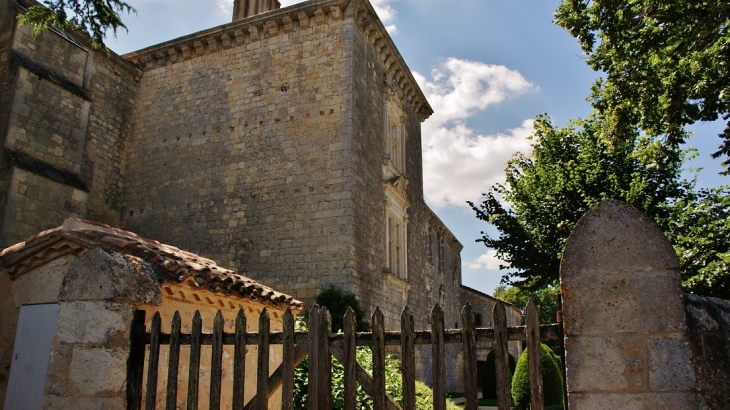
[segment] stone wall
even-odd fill
[[[6,117],[2,118],[3,157],[2,214],[2,232],[0,236],[0,246],[4,247],[23,240],[39,231],[60,225],[67,216],[83,217],[115,225],[119,225],[119,208],[123,172],[120,154],[130,120],[129,116],[140,72],[114,54],[108,57],[101,51],[91,51],[82,40],[49,29],[35,38],[30,26],[15,27],[3,24],[0,47],[11,47],[0,51],[3,57],[0,86],[2,104],[8,108]]]
[[[354,11],[341,9],[335,1],[332,6],[318,8],[303,3],[301,11],[275,14],[268,21],[248,19],[165,43],[124,56],[144,66],[133,136],[126,148],[126,161],[123,227],[218,260],[221,265],[241,271],[311,304],[318,290],[331,284],[357,294],[368,313],[381,306],[389,329],[398,322],[401,309],[408,303],[418,315],[417,326],[423,326],[436,298],[430,299],[424,275],[430,274],[425,265],[425,205],[423,201],[420,126],[423,114],[414,112],[413,92],[400,89],[407,81],[402,73],[394,77],[394,57],[383,58],[383,38],[375,39],[379,22],[374,20],[365,34]],[[385,273],[384,108],[386,93],[392,93],[402,106],[405,143],[408,213],[408,279]],[[439,274],[448,282],[448,304],[459,305],[460,262],[458,249],[448,249],[448,274]]]
[[[0,146],[4,146],[12,100],[12,86],[15,74],[17,70],[13,69],[11,54],[11,48],[15,24],[15,12],[12,0],[0,0]],[[0,155],[0,226],[2,226],[4,221],[6,206],[8,185],[10,178],[10,169],[9,158],[5,155]]]
[[[346,128],[348,84],[347,37],[351,35],[351,23],[327,18],[328,22],[278,35],[257,32],[210,53],[147,70],[142,78],[134,132],[126,151],[127,163],[123,227],[217,260],[220,265],[237,270],[306,301],[312,300],[322,283],[343,283],[351,275],[353,214],[349,133]]]
[[[570,408],[610,409],[619,408],[673,408],[694,409],[707,408],[695,388],[696,376],[691,361],[691,352],[682,295],[678,261],[673,249],[656,224],[636,209],[622,202],[610,200],[599,204],[582,217],[568,239],[561,265],[561,282],[566,354],[566,374]]]

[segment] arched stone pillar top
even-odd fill
[[[580,220],[568,238],[562,260],[560,273],[564,304],[565,336],[609,334],[636,332],[658,332],[682,329],[686,327],[683,307],[679,264],[674,250],[658,226],[639,210],[621,201],[607,200],[589,210]]]
[[[679,276],[679,262],[671,245],[659,227],[648,217],[639,210],[623,201],[615,200],[606,200],[590,209],[578,222],[568,238],[561,263],[561,277],[580,274],[571,267],[580,267],[588,265],[593,269],[608,269],[613,270],[622,269],[641,270],[654,268],[675,271]]]
[[[565,339],[565,360],[569,407],[577,409],[623,408],[659,409],[663,408],[706,409],[694,386],[695,374],[692,365],[677,257],[668,241],[655,223],[637,209],[621,201],[609,200],[594,207],[581,218],[568,239],[561,264],[561,288],[563,295],[563,320]]]

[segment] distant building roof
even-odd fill
[[[108,251],[134,256],[148,263],[161,281],[181,283],[191,279],[202,289],[247,299],[264,304],[284,305],[297,310],[304,310],[304,303],[233,271],[216,265],[214,261],[154,240],[143,238],[136,234],[95,222],[68,217],[61,226],[36,234],[25,241],[6,248],[0,254],[0,264],[7,269],[13,279],[56,258],[69,254],[78,255],[86,249],[98,247]]]

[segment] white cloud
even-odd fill
[[[233,2],[229,0],[216,0],[215,14],[218,16],[221,16],[230,18],[233,14]]]
[[[501,264],[505,263],[496,257],[496,250],[490,250],[471,261],[466,262],[466,267],[470,269],[482,269],[493,270],[498,271]]]
[[[393,22],[395,19],[396,11],[390,4],[393,0],[371,0],[370,2],[380,18],[387,31],[392,35],[397,34],[397,27]],[[281,7],[285,7],[302,2],[306,0],[280,0]]]
[[[395,19],[396,11],[390,4],[392,0],[371,0],[371,3],[386,29],[391,35],[397,34],[398,30],[396,25],[392,24]]]
[[[450,121],[468,118],[476,112],[484,109],[488,106],[498,103],[511,96],[521,94],[533,86],[519,72],[511,70],[504,66],[488,64],[481,62],[451,58],[447,59],[439,68],[432,70],[432,82],[425,79],[425,77],[416,73],[416,79],[434,110],[434,114],[424,125],[432,128],[439,127]]]
[[[480,135],[465,124],[468,118],[506,99],[526,92],[533,86],[518,72],[499,65],[491,65],[480,62],[450,58],[431,73],[433,80],[429,81],[422,75],[414,73],[416,79],[434,110],[434,114],[422,125],[423,145],[424,189],[427,202],[437,208],[453,205],[464,206],[467,200],[478,201],[483,193],[492,185],[503,181],[506,162],[515,151],[527,151],[530,147],[529,136],[532,132],[533,119],[526,120],[518,127],[493,135]]]
[[[504,170],[507,161],[515,151],[527,152],[530,146],[529,136],[532,132],[533,120],[529,119],[523,122],[521,126],[496,135],[475,135],[474,131],[460,121],[449,127],[441,127],[431,132],[425,140],[428,145],[424,144],[423,161],[425,198],[430,205],[439,208],[449,205],[466,206],[466,201],[480,202],[481,195],[491,186],[504,181]]]

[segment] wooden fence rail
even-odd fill
[[[446,381],[445,344],[461,344],[463,348],[465,409],[472,410],[478,409],[476,357],[477,343],[492,341],[496,360],[498,410],[509,410],[511,402],[509,388],[511,378],[507,349],[508,341],[526,341],[529,352],[539,352],[539,340],[558,339],[561,335],[560,324],[540,325],[534,303],[530,301],[526,309],[526,326],[508,327],[505,306],[499,301],[493,309],[493,328],[476,328],[472,307],[468,303],[462,310],[462,329],[444,329],[444,313],[438,303],[431,312],[431,331],[415,331],[413,315],[407,306],[401,314],[401,332],[385,332],[383,313],[377,307],[371,319],[371,332],[355,333],[355,314],[349,309],[344,318],[343,334],[331,335],[329,311],[316,305],[309,311],[308,332],[294,332],[294,316],[288,309],[283,315],[283,332],[270,332],[270,318],[265,308],[259,318],[259,332],[246,333],[246,318],[241,310],[236,317],[234,334],[223,332],[223,317],[220,311],[215,315],[212,334],[203,334],[201,317],[198,311],[193,318],[190,335],[181,333],[180,315],[176,312],[172,320],[170,334],[162,334],[159,312],[153,316],[149,333],[145,329],[145,315],[142,310],[136,313],[132,329],[132,343],[128,365],[128,410],[142,410],[145,345],[149,348],[144,404],[147,410],[155,409],[157,404],[159,353],[161,344],[169,346],[165,395],[166,410],[177,407],[179,354],[181,345],[191,346],[187,380],[188,384],[187,409],[198,410],[201,345],[211,345],[210,370],[209,410],[219,410],[221,405],[223,345],[234,345],[232,392],[233,409],[262,410],[268,409],[268,400],[278,388],[282,388],[282,410],[293,410],[293,369],[309,354],[308,408],[314,410],[331,408],[331,359],[335,358],[344,366],[344,401],[346,409],[355,408],[357,383],[373,398],[373,410],[415,410],[415,345],[432,345],[433,401],[435,410],[446,410]],[[386,346],[400,346],[402,365],[402,408],[385,392],[385,366]],[[256,395],[244,404],[244,390],[246,345],[257,345]],[[541,381],[540,354],[530,354],[529,359],[531,410],[543,410]],[[373,357],[373,373],[365,370],[355,359],[357,346],[371,347]],[[269,376],[269,349],[270,345],[282,345],[282,364]]]

